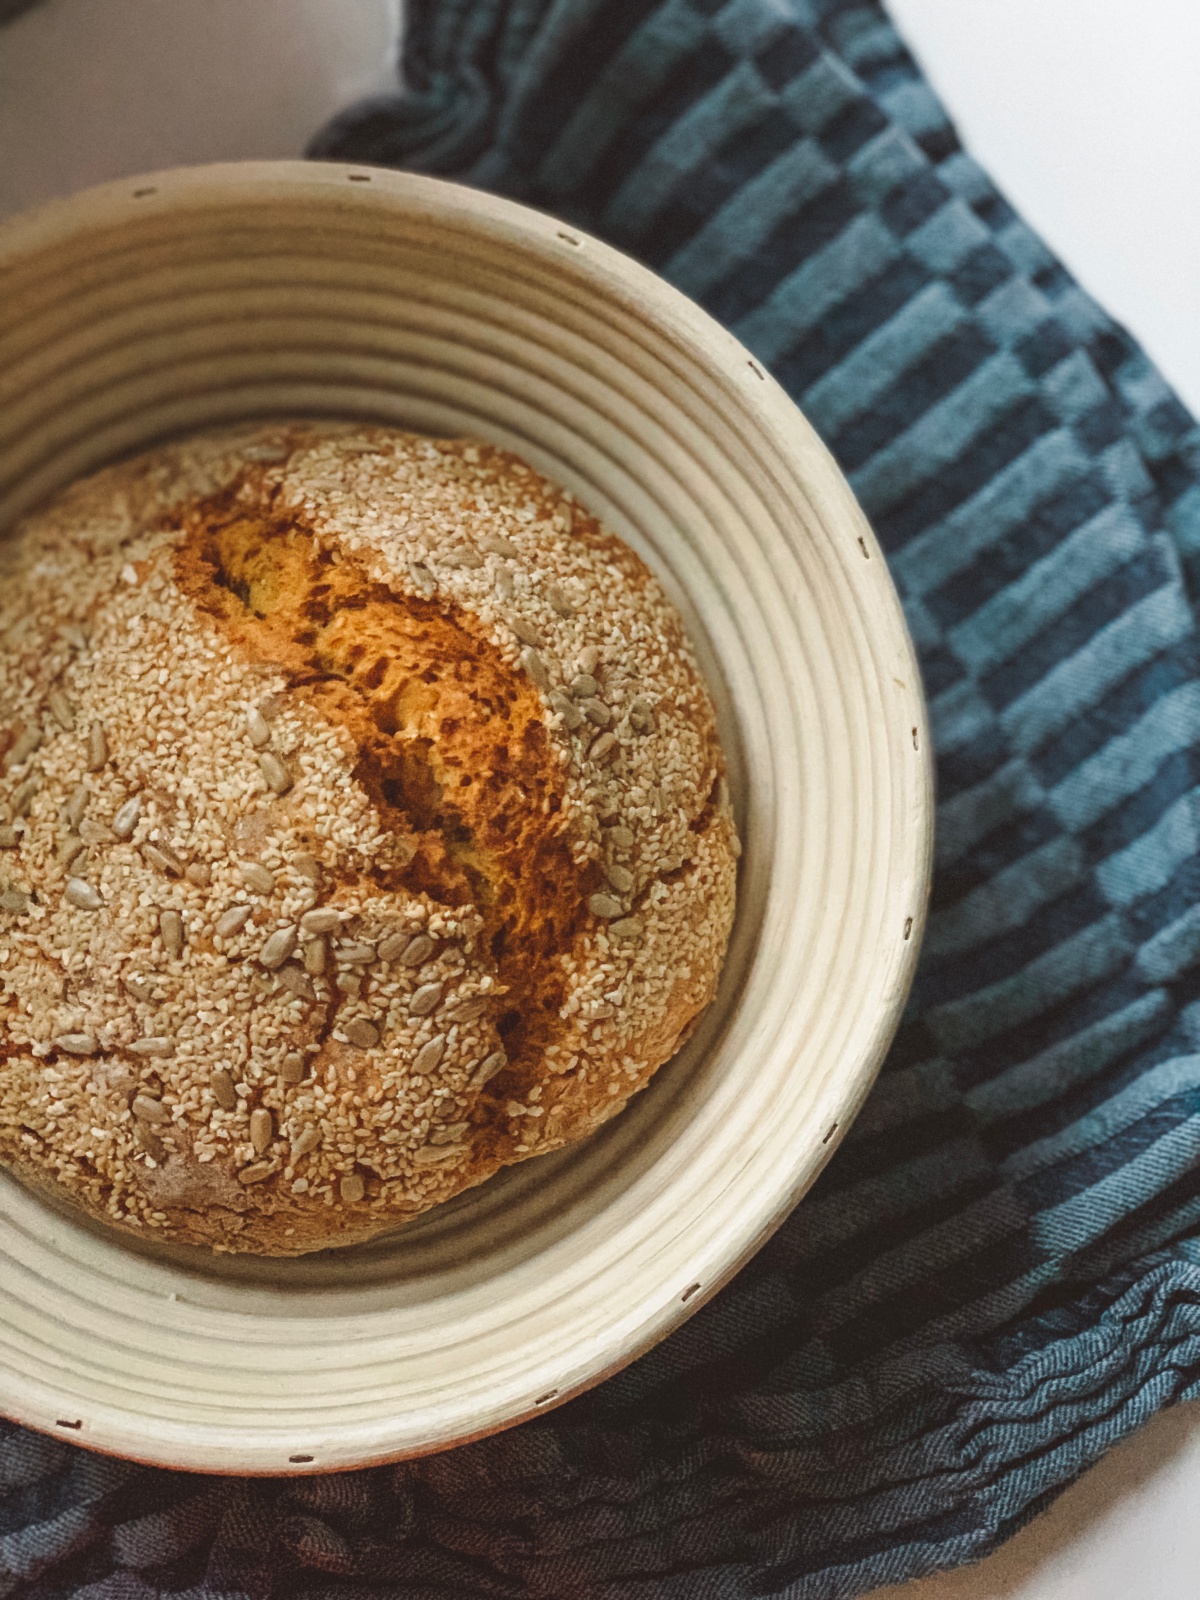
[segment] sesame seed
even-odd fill
[[[430,1074],[439,1064],[445,1049],[446,1041],[445,1035],[437,1035],[422,1046],[413,1061],[412,1070],[414,1075],[423,1076]]]
[[[270,971],[282,967],[294,952],[297,944],[297,930],[295,925],[288,925],[273,932],[265,942],[259,954],[259,962]]]
[[[357,1048],[364,1050],[372,1049],[380,1043],[381,1035],[380,1030],[376,1024],[364,1018],[357,1018],[345,1025],[344,1032],[347,1040]]]
[[[240,931],[249,919],[252,913],[252,908],[247,905],[235,905],[227,910],[218,920],[215,927],[215,933],[224,938],[228,938]]]
[[[610,895],[603,893],[593,893],[588,900],[588,905],[591,912],[598,917],[609,919],[622,917],[625,909],[621,902]]]
[[[52,689],[48,695],[47,702],[52,715],[62,729],[66,732],[74,732],[75,724],[75,712],[71,702],[67,695],[61,689]]]
[[[304,1081],[305,1071],[305,1058],[300,1052],[290,1052],[283,1057],[281,1072],[281,1077],[284,1083],[291,1085],[297,1085]]]
[[[96,1054],[98,1047],[97,1041],[92,1035],[85,1033],[70,1033],[58,1037],[54,1042],[56,1047],[69,1054],[77,1056],[86,1057]]]
[[[252,745],[259,749],[269,745],[271,738],[271,730],[261,711],[256,707],[252,707],[246,712],[245,725],[245,731]]]
[[[502,1050],[498,1050],[488,1055],[476,1070],[470,1081],[470,1088],[479,1089],[502,1071],[507,1065],[507,1054]]]
[[[442,982],[433,982],[421,986],[415,990],[409,1001],[409,1013],[416,1016],[426,1016],[435,1009],[442,995],[443,987]]]
[[[262,1182],[270,1176],[274,1170],[273,1162],[267,1161],[261,1161],[249,1165],[241,1170],[238,1175],[239,1181],[246,1186],[254,1185]]]
[[[549,672],[542,656],[533,646],[528,645],[520,651],[521,664],[531,680],[539,689],[548,690],[550,686]]]
[[[160,933],[165,949],[174,958],[178,958],[182,955],[184,947],[184,925],[182,915],[174,909],[168,909],[160,912],[159,923]]]
[[[327,966],[327,944],[323,938],[316,938],[307,942],[303,948],[303,960],[306,972],[312,976],[323,976]]]
[[[64,895],[65,900],[75,909],[92,912],[99,911],[103,906],[104,902],[95,888],[83,879],[73,877],[68,879]]]
[[[565,695],[560,691],[552,691],[548,697],[552,708],[560,714],[567,728],[572,731],[578,728],[585,720],[583,712]]]
[[[331,908],[322,908],[307,912],[301,919],[300,927],[304,934],[311,936],[318,936],[330,933],[338,929],[342,924],[342,913]]]
[[[142,798],[139,793],[122,804],[115,814],[110,825],[111,831],[118,839],[125,840],[131,837],[139,819],[142,807]]]
[[[598,685],[595,678],[591,674],[581,673],[572,680],[570,691],[575,698],[581,700],[592,698],[598,694]]]
[[[131,1044],[128,1048],[134,1053],[145,1058],[170,1059],[175,1054],[175,1044],[171,1038],[161,1035],[154,1035],[145,1037]]]
[[[250,890],[262,894],[272,894],[276,887],[276,878],[269,870],[258,863],[251,863],[241,866],[240,873],[243,882]]]
[[[145,1121],[162,1125],[170,1121],[170,1115],[159,1099],[143,1094],[138,1094],[132,1102],[132,1110],[135,1116]]]
[[[105,766],[109,757],[106,733],[103,723],[93,722],[89,728],[87,769],[92,772],[97,772]]]
[[[251,1113],[249,1121],[250,1141],[255,1154],[262,1156],[274,1140],[274,1125],[270,1110],[258,1106]]]
[[[544,648],[544,641],[540,633],[532,625],[519,615],[513,614],[507,614],[505,620],[516,637],[521,643],[534,649]]]
[[[85,784],[79,783],[73,791],[64,808],[64,813],[69,826],[74,830],[78,830],[90,800],[90,792]]]
[[[606,875],[610,884],[621,894],[628,894],[634,887],[634,875],[624,866],[611,862],[606,869]]]
[[[424,963],[433,952],[435,948],[435,940],[427,935],[419,933],[408,941],[400,958],[402,965],[409,967],[415,967]]]
[[[285,795],[293,787],[293,780],[290,772],[282,760],[273,751],[264,751],[258,758],[259,767],[264,781],[272,792],[279,796]]]
[[[233,1079],[227,1069],[219,1068],[212,1073],[210,1083],[215,1100],[222,1109],[229,1111],[235,1110],[239,1101]]]
[[[352,1204],[361,1201],[365,1194],[365,1184],[363,1178],[357,1174],[349,1174],[342,1177],[339,1184],[339,1193],[343,1202]]]
[[[612,719],[611,709],[603,702],[597,698],[591,697],[580,701],[581,708],[588,719],[595,725],[602,728],[608,726]]]
[[[308,1178],[301,1177],[294,1180],[291,1186],[291,1192],[298,1195],[306,1193],[310,1186]]]

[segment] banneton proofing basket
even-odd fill
[[[525,1163],[373,1245],[286,1262],[142,1246],[53,1207],[0,1174],[0,1414],[87,1446],[183,1469],[289,1474],[359,1466],[443,1448],[535,1415],[612,1373],[671,1331],[731,1276],[807,1191],[861,1104],[896,1026],[916,959],[930,869],[932,782],[918,670],[886,566],[848,487],[796,407],[732,336],[654,275],[588,236],[524,207],[422,176],[286,161],[183,169],[96,188],[0,227],[0,529],[79,475],[172,433],[249,417],[303,414],[363,418],[443,435],[473,434],[514,450],[567,487],[650,561],[685,614],[718,706],[744,845],[738,920],[719,998],[686,1049],[626,1111],[585,1144]]]

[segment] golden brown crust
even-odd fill
[[[291,1254],[370,1237],[518,1161],[583,1136],[625,1104],[677,1047],[713,994],[733,915],[736,844],[711,706],[675,614],[645,566],[568,497],[511,456],[485,446],[335,424],[292,424],[214,433],[106,470],[27,522],[5,554],[0,616],[0,806],[0,1160],[120,1226],[217,1249]]]

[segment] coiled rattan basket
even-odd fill
[[[188,168],[94,189],[0,228],[0,529],[77,475],[170,433],[254,415],[319,414],[372,418],[441,434],[473,433],[513,449],[573,490],[656,567],[687,617],[719,705],[745,845],[739,918],[721,995],[687,1049],[626,1112],[586,1145],[524,1164],[374,1246],[292,1262],[141,1249],[48,1205],[0,1174],[0,1413],[88,1446],[177,1467],[291,1474],[356,1466],[445,1447],[536,1414],[619,1368],[691,1314],[757,1247],[814,1181],[867,1092],[897,1022],[916,958],[931,856],[931,773],[916,663],[884,561],[842,478],[793,404],[732,337],[655,276],[573,228],[507,202],[419,176],[294,162]]]

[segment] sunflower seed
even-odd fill
[[[344,1203],[353,1204],[361,1201],[365,1194],[365,1184],[363,1178],[357,1174],[349,1174],[341,1178],[339,1185],[340,1198]]]
[[[606,764],[615,754],[618,748],[618,740],[612,732],[604,732],[595,740],[590,749],[589,754],[590,759],[598,765]]]
[[[373,1048],[379,1044],[381,1036],[380,1030],[376,1024],[365,1018],[357,1018],[345,1025],[344,1031],[348,1041],[357,1048],[365,1050]]]
[[[507,601],[512,598],[514,591],[514,577],[512,569],[506,566],[502,566],[497,569],[494,582],[496,591],[502,601]]]
[[[361,993],[363,978],[361,973],[353,969],[344,969],[336,975],[335,983],[338,990],[349,998],[357,998]]]
[[[130,975],[123,980],[124,987],[138,1001],[146,1004],[153,1002],[153,988],[149,981],[136,976]]]
[[[594,697],[590,697],[580,701],[581,707],[589,721],[601,728],[608,726],[612,719],[611,709],[602,701]]]
[[[414,1165],[425,1166],[444,1163],[456,1158],[468,1151],[470,1147],[465,1145],[449,1146],[441,1146],[427,1145],[416,1151],[412,1158]]]
[[[504,1069],[507,1065],[507,1055],[502,1049],[488,1055],[476,1070],[469,1082],[469,1087],[473,1089],[481,1088]]]
[[[301,919],[300,928],[308,936],[318,936],[328,934],[338,929],[342,924],[342,914],[331,908],[321,908],[307,912]]]
[[[631,830],[623,826],[616,826],[606,831],[608,839],[615,848],[625,850],[631,848],[634,843],[634,835]]]
[[[414,1059],[412,1069],[414,1075],[428,1075],[439,1065],[445,1049],[446,1039],[444,1035],[437,1035],[421,1047]]]
[[[209,887],[211,883],[211,870],[206,863],[196,862],[187,866],[185,876],[188,882],[194,886],[203,889]]]
[[[549,690],[550,682],[548,670],[540,653],[533,646],[527,646],[520,651],[520,662],[525,671],[536,687],[544,691]]]
[[[435,950],[435,940],[426,934],[417,934],[408,941],[400,958],[403,966],[410,967],[415,967],[423,964]]]
[[[85,842],[78,837],[68,836],[60,848],[58,854],[58,861],[64,871],[70,872],[74,869],[77,873],[86,870],[88,858],[88,848]]]
[[[261,1161],[249,1165],[241,1170],[238,1175],[239,1181],[245,1186],[250,1186],[262,1182],[270,1176],[274,1170],[274,1164],[269,1161]]]
[[[236,1109],[238,1101],[237,1093],[232,1076],[227,1069],[219,1068],[212,1073],[210,1083],[217,1105],[228,1112]]]
[[[239,873],[246,887],[261,894],[272,894],[276,887],[276,878],[268,869],[258,863],[250,863],[242,866]]]
[[[316,997],[310,978],[301,968],[286,965],[279,973],[279,981],[284,989],[299,998],[313,1001]]]
[[[26,728],[16,741],[9,754],[8,763],[10,768],[17,766],[29,758],[43,743],[43,731],[35,725]]]
[[[68,904],[77,909],[94,912],[100,910],[104,903],[96,889],[85,880],[72,876],[67,883],[64,896]]]
[[[107,763],[109,756],[106,733],[103,723],[93,722],[89,728],[87,769],[92,772],[100,771]]]
[[[321,1142],[321,1137],[316,1127],[308,1123],[291,1142],[290,1151],[290,1158],[293,1162],[305,1156],[315,1150]]]
[[[58,1037],[54,1042],[56,1047],[71,1055],[87,1057],[97,1054],[98,1044],[94,1037],[85,1033],[71,1033]]]
[[[323,877],[323,863],[313,855],[301,852],[291,857],[291,867],[302,877],[313,884],[319,886]]]
[[[15,848],[18,842],[18,836],[15,830],[8,824],[0,824],[0,849],[8,849]],[[84,848],[81,841],[77,841],[80,851]],[[69,862],[63,863],[69,866]]]
[[[75,727],[75,715],[73,706],[67,695],[61,689],[52,689],[48,695],[47,702],[52,715],[62,729],[67,732],[72,732]]]
[[[374,961],[376,954],[376,950],[373,944],[363,941],[347,941],[338,945],[336,952],[336,957],[338,961],[350,964],[366,964]]]
[[[261,711],[256,707],[252,707],[246,712],[245,725],[246,734],[253,746],[261,749],[268,745],[271,739],[271,730]]]
[[[161,841],[157,843],[147,842],[142,844],[141,851],[144,858],[152,867],[171,876],[180,877],[184,874],[184,864],[170,846]]]
[[[588,904],[590,911],[596,916],[607,919],[619,918],[623,915],[625,909],[621,902],[612,896],[604,893],[596,893],[589,897]]]
[[[598,646],[592,645],[586,647],[581,651],[577,661],[578,671],[584,675],[593,675],[600,658],[600,652]]]
[[[599,689],[595,678],[589,674],[581,673],[574,678],[570,686],[570,692],[576,699],[583,700],[595,697]]]
[[[142,1057],[157,1059],[169,1059],[175,1055],[175,1045],[173,1040],[166,1036],[148,1036],[129,1045],[130,1051]]]
[[[284,1056],[281,1069],[281,1077],[284,1083],[291,1085],[295,1085],[303,1082],[305,1074],[305,1058],[300,1052],[289,1052]]]
[[[460,1142],[464,1134],[468,1132],[470,1125],[466,1120],[444,1126],[430,1135],[430,1143],[434,1145],[442,1145]]]
[[[607,932],[609,937],[617,939],[631,939],[639,937],[642,932],[642,924],[639,918],[633,917],[627,917],[608,924]]]
[[[430,599],[437,591],[437,581],[433,572],[422,563],[409,561],[409,572],[414,586],[423,598]]]
[[[135,1116],[145,1121],[157,1124],[163,1124],[171,1121],[167,1110],[159,1099],[145,1094],[137,1094],[132,1103],[132,1110]]]
[[[414,991],[409,1002],[409,1013],[416,1016],[426,1016],[435,1009],[442,995],[443,987],[442,982],[433,982],[421,986]]]
[[[312,976],[322,976],[325,972],[327,964],[327,944],[323,938],[317,938],[305,943],[303,950],[303,959],[306,972]]]
[[[264,751],[258,758],[259,768],[267,787],[278,796],[285,795],[293,787],[293,778],[283,761],[273,751]]]
[[[23,915],[28,912],[31,902],[29,896],[22,891],[9,887],[0,892],[0,910],[15,915]]]
[[[611,862],[606,869],[606,875],[610,884],[621,894],[627,894],[634,888],[634,875],[624,866]]]
[[[447,1013],[454,1022],[464,1023],[474,1020],[486,1012],[489,1003],[487,996],[481,995],[466,997],[460,1001]]]
[[[517,639],[523,644],[536,649],[544,648],[544,640],[536,628],[523,618],[517,615],[506,615],[505,620]]]
[[[481,568],[484,564],[482,556],[476,551],[467,549],[450,552],[439,557],[439,564],[444,568],[452,570],[459,569],[475,570]]]
[[[517,547],[501,535],[489,534],[482,536],[479,540],[480,547],[487,552],[503,557],[516,558],[519,554]]]
[[[390,962],[396,959],[407,946],[410,936],[403,933],[389,935],[384,938],[378,947],[377,958],[385,962]]]
[[[90,793],[86,785],[80,783],[73,791],[64,808],[64,815],[70,827],[74,830],[78,830],[90,800]]]
[[[79,836],[84,845],[89,846],[114,843],[114,836],[110,828],[89,818],[84,818],[79,825]]]
[[[182,915],[176,910],[170,909],[161,912],[159,919],[160,934],[165,948],[170,956],[177,959],[182,955],[184,948],[184,925]]]
[[[568,730],[576,729],[584,722],[584,715],[572,701],[560,691],[553,691],[548,696],[551,707],[560,714]]]
[[[118,839],[127,840],[133,834],[142,810],[142,797],[139,793],[122,804],[115,814],[110,825],[111,831]]]
[[[228,938],[239,932],[245,925],[252,913],[252,907],[245,905],[236,905],[228,909],[218,920],[215,926],[215,933],[222,938]]]
[[[85,652],[88,647],[88,637],[82,628],[76,624],[65,624],[60,629],[60,635],[70,648],[79,653]]]
[[[574,616],[576,608],[560,586],[553,582],[548,582],[545,589],[546,597],[551,606],[560,617],[568,619]]]
[[[134,1124],[135,1133],[139,1143],[146,1153],[156,1162],[164,1162],[167,1153],[166,1148],[161,1139],[151,1126],[143,1122],[139,1121]]]
[[[652,709],[644,699],[636,699],[630,707],[629,716],[630,726],[637,732],[641,734],[648,734],[654,731],[655,721]]]
[[[297,930],[295,925],[288,925],[273,932],[264,943],[259,955],[259,962],[269,970],[274,971],[281,967],[293,955],[297,942]]]
[[[34,773],[29,776],[18,788],[14,794],[12,802],[12,812],[14,819],[25,817],[28,813],[36,796],[42,787],[42,780],[40,774]]]
[[[249,1123],[250,1141],[255,1154],[261,1156],[266,1152],[274,1138],[274,1126],[271,1112],[266,1108],[258,1107],[251,1112]]]

